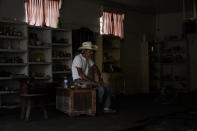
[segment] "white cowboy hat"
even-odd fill
[[[93,45],[92,42],[88,41],[87,42],[83,42],[81,47],[78,48],[78,50],[88,49],[89,50],[95,50],[95,51],[98,49],[97,45]]]

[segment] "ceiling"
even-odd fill
[[[124,6],[131,7],[139,8],[144,9],[151,9],[156,11],[157,12],[165,13],[168,12],[178,12],[182,11],[182,0],[106,0],[117,4],[120,4]]]

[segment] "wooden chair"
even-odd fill
[[[34,79],[26,77],[28,78],[22,78],[20,79],[21,87],[21,119],[28,121],[30,120],[31,113],[31,109],[33,105],[34,102],[39,102],[40,105],[43,111],[44,115],[44,119],[48,119],[48,117],[46,107],[46,102],[47,94],[43,93],[34,92],[30,92],[29,89],[30,87],[35,88],[31,86],[34,86],[33,81],[33,80]]]

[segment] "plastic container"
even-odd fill
[[[63,86],[64,88],[68,88],[68,81],[66,77],[64,77]]]

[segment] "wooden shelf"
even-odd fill
[[[21,92],[19,91],[0,91],[0,95],[7,94],[16,94]]]
[[[56,60],[71,60],[71,58],[69,57],[54,57],[51,59]]]
[[[29,62],[30,65],[47,65],[51,64],[51,62]]]
[[[25,22],[20,21],[8,20],[0,20],[0,24],[5,24],[18,25],[27,25],[27,23]]]
[[[51,27],[52,31],[59,32],[69,32],[71,30],[57,28],[52,28]]]
[[[28,46],[29,49],[50,49],[52,47],[50,46]]]
[[[53,46],[58,46],[63,47],[61,46],[65,47],[72,46],[72,44],[64,43],[52,43]]]
[[[0,35],[0,38],[3,39],[15,39],[18,40],[16,39],[21,40],[28,39],[26,37],[14,36],[10,36]]]
[[[71,74],[71,71],[53,71],[53,74]]]
[[[47,80],[51,78],[49,77],[34,77],[34,79],[39,80]]]
[[[0,77],[0,80],[11,80],[12,79],[11,75],[10,77]]]
[[[21,106],[18,104],[14,105],[2,105],[1,104],[0,109],[3,108],[8,109],[12,109],[19,108]]]
[[[29,64],[25,63],[0,63],[0,66],[27,66]]]
[[[7,53],[26,53],[27,51],[28,50],[15,49],[0,49],[0,52]]]

